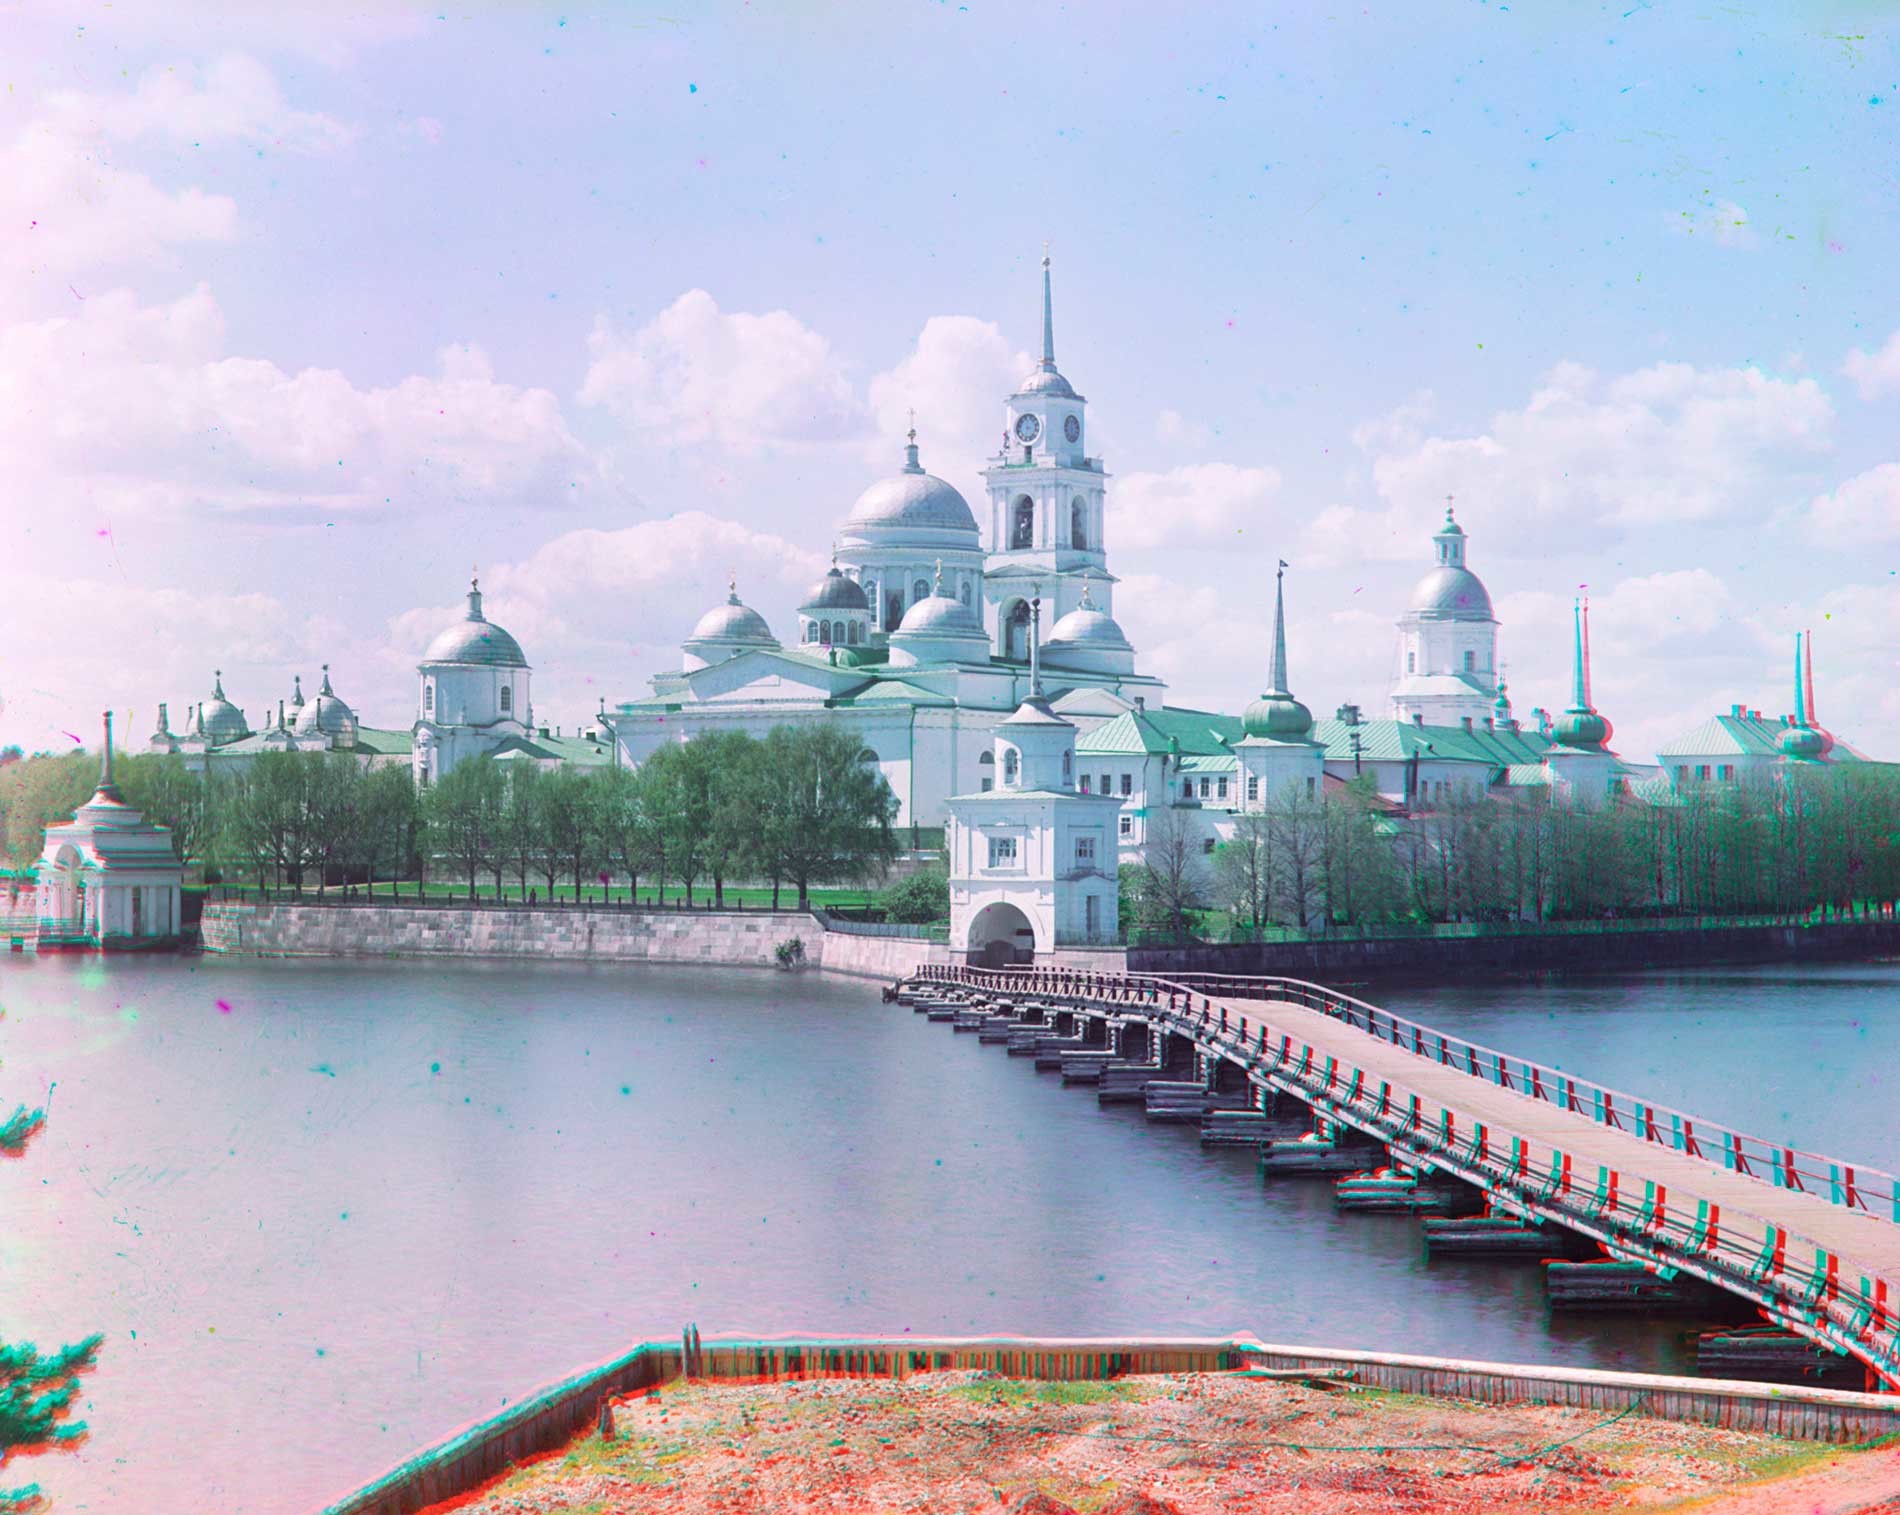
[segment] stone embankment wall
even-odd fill
[[[206,951],[268,955],[370,957],[458,956],[774,967],[776,946],[793,936],[803,940],[808,963],[839,972],[888,980],[904,976],[943,948],[918,940],[827,932],[812,914],[796,911],[641,911],[576,908],[496,909],[404,906],[393,901],[387,904],[321,905],[279,902],[206,904],[200,929]]]
[[[1279,976],[1327,983],[1369,977],[1458,976],[1561,970],[1625,971],[1705,964],[1864,958],[1900,954],[1900,920],[1863,920],[1791,926],[1754,926],[1535,933],[1462,937],[1413,937],[1350,941],[1137,947],[1127,951],[1129,971],[1159,974],[1190,972]]]

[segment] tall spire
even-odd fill
[[[1040,367],[1045,371],[1053,373],[1056,369],[1053,342],[1052,296],[1051,283],[1051,262],[1046,241],[1042,262],[1043,276],[1043,349]]]
[[[112,711],[103,712],[103,741],[101,775],[93,799],[94,804],[102,800],[123,803],[123,799],[115,783],[113,761],[112,732]]]
[[[1573,603],[1574,644],[1572,704],[1554,724],[1551,733],[1556,743],[1569,748],[1586,751],[1603,751],[1613,732],[1612,724],[1595,710],[1591,702],[1589,673],[1587,601],[1580,598]]]
[[[1572,708],[1579,711],[1586,711],[1590,708],[1586,680],[1584,628],[1582,601],[1578,600],[1573,602],[1574,661],[1573,678],[1573,697]]]
[[[1809,718],[1804,696],[1803,680],[1804,662],[1803,656],[1804,646],[1803,633],[1797,632],[1795,640],[1795,663],[1794,694],[1795,698],[1794,723],[1798,726],[1808,726]]]
[[[1280,559],[1276,573],[1276,594],[1274,640],[1269,687],[1266,693],[1270,696],[1289,696],[1285,626],[1283,583],[1287,563]]]
[[[1815,706],[1812,657],[1812,633],[1810,629],[1805,635],[1803,682],[1804,704],[1807,721],[1818,728],[1818,716]]]

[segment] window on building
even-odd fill
[[[1194,784],[1191,779],[1183,780],[1182,793],[1183,800],[1191,800],[1195,797],[1194,788]]]
[[[1699,765],[1697,769],[1697,777],[1702,780],[1707,780],[1710,776],[1710,769],[1709,765]]]
[[[1246,784],[1246,798],[1249,803],[1257,802],[1259,797],[1259,779],[1257,775],[1249,775]]]
[[[1675,766],[1675,777],[1678,783],[1686,781],[1688,777],[1688,770],[1687,765],[1679,765]]]
[[[1416,655],[1412,652],[1408,652],[1406,656],[1406,670],[1408,674],[1416,671]]]
[[[876,579],[865,579],[862,586],[866,596],[868,606],[874,623],[876,619],[880,603],[878,585]]]
[[[885,629],[893,631],[901,627],[903,604],[901,592],[893,592],[888,596],[886,617],[884,623]]]
[[[1467,673],[1475,671],[1475,650],[1466,650],[1464,654],[1464,669]]]
[[[959,596],[961,603],[967,608],[972,604],[972,591],[970,583],[966,580],[960,587]]]
[[[1071,520],[1071,546],[1078,550],[1086,550],[1088,546],[1087,514],[1084,501],[1078,497],[1072,505]]]
[[[1084,774],[1080,776],[1079,784],[1080,792],[1084,794],[1091,794],[1091,781],[1089,775]]]
[[[991,792],[994,786],[994,781],[992,777],[984,776],[980,782],[980,792]]]
[[[1026,549],[1034,546],[1034,507],[1031,499],[1026,496],[1019,498],[1013,506],[1010,545],[1012,549]]]
[[[1062,766],[1062,775],[1065,786],[1072,782],[1073,772],[1073,757],[1071,752],[1065,751],[1063,755]]]
[[[1012,837],[990,837],[988,841],[988,866],[994,868],[1013,867],[1017,859],[1017,846],[1016,839]]]
[[[433,682],[425,683],[424,694],[424,708],[426,713],[434,713],[434,691]]]
[[[1210,793],[1210,780],[1204,776],[1199,780],[1199,796],[1204,799],[1209,797]]]
[[[1005,750],[1003,768],[1003,781],[1005,786],[1013,787],[1017,784],[1019,768],[1017,751],[1013,748]]]
[[[860,645],[862,638],[863,625],[855,620],[850,623],[848,640],[850,645]]]
[[[1216,797],[1225,800],[1228,796],[1228,779],[1224,775],[1216,780]]]
[[[993,765],[995,760],[993,751],[985,751],[980,756],[978,760],[980,765]]]
[[[499,701],[500,710],[504,715],[512,712],[512,689],[510,685],[505,684],[500,688]]]
[[[1727,764],[1719,765],[1719,777],[1723,782],[1733,781],[1734,772],[1733,765]]]
[[[1112,775],[1103,772],[1100,776],[1100,792],[1105,795],[1113,793]]]
[[[1091,864],[1095,861],[1095,840],[1091,837],[1077,837],[1075,841],[1075,857],[1078,865]]]
[[[826,621],[820,624],[820,633],[819,640],[821,645],[829,646],[832,641],[832,622]]]
[[[920,578],[914,581],[912,588],[912,600],[913,604],[930,596],[931,592],[931,585],[927,580]]]
[[[1120,794],[1126,798],[1132,794],[1132,774],[1124,772],[1120,777]]]
[[[1132,816],[1124,812],[1119,818],[1119,835],[1123,838],[1128,838],[1132,836],[1133,831]]]
[[[1306,794],[1308,798],[1314,797],[1316,789],[1316,779],[1310,776],[1305,780],[1306,790]]]

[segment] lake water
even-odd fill
[[[1414,1220],[1336,1215],[1325,1183],[1259,1181],[1250,1155],[1202,1152],[1192,1128],[1160,1127],[878,998],[877,987],[813,974],[585,967],[52,957],[0,966],[0,1102],[47,1102],[50,1125],[21,1160],[0,1167],[0,1337],[50,1343],[103,1329],[108,1338],[83,1411],[93,1433],[82,1453],[15,1461],[10,1481],[39,1480],[61,1511],[310,1511],[379,1474],[418,1447],[564,1373],[695,1321],[704,1333],[1141,1334],[1250,1332],[1275,1340],[1644,1369],[1681,1367],[1680,1322],[1551,1319],[1534,1266],[1424,1263]],[[1400,1011],[1749,1130],[1900,1168],[1890,1080],[1900,1064],[1900,967],[1849,966],[1367,994]]]

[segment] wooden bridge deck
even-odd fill
[[[1772,1143],[1443,1034],[1313,984],[1190,976],[1185,981],[1040,971],[1024,973],[931,965],[920,981],[1007,1000],[1035,998],[1112,1024],[1136,1021],[1193,1043],[1209,1076],[1221,1060],[1235,1065],[1251,1085],[1293,1095],[1320,1116],[1376,1137],[1402,1162],[1455,1175],[1479,1187],[1499,1212],[1549,1220],[1596,1240],[1612,1258],[1639,1263],[1669,1277],[1684,1271],[1751,1300],[1775,1323],[1862,1361],[1887,1388],[1900,1390],[1900,1177]]]
[[[1900,1227],[1867,1211],[1849,1209],[1806,1191],[1777,1187],[1765,1179],[1729,1170],[1717,1162],[1664,1148],[1594,1119],[1432,1061],[1316,1011],[1285,1001],[1215,1001],[1227,1008],[1232,1022],[1245,1015],[1251,1030],[1261,1022],[1314,1047],[1316,1055],[1333,1056],[1466,1118],[1458,1124],[1467,1129],[1482,1121],[1495,1132],[1521,1137],[1572,1157],[1574,1183],[1600,1166],[1667,1187],[1667,1208],[1704,1201],[1720,1206],[1723,1219],[1733,1222],[1748,1216],[1814,1241],[1840,1259],[1841,1268],[1900,1280]]]

